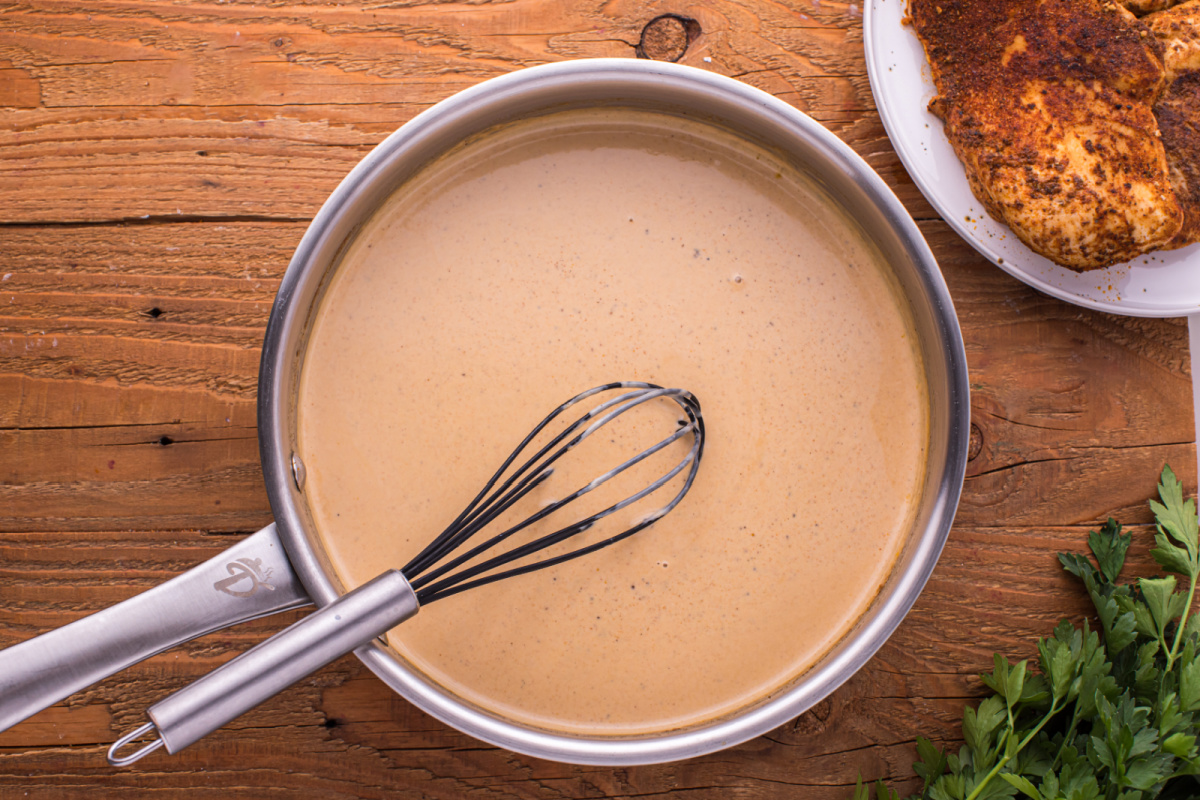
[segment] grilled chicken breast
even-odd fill
[[[974,194],[994,217],[1006,223],[1029,248],[1068,268],[1083,271],[1123,262],[1169,242],[1180,229],[1183,216],[1168,177],[1167,162],[1152,109],[1165,81],[1159,43],[1127,10],[1107,0],[910,0],[910,16],[928,57],[939,93],[929,108],[943,120],[948,139],[964,165]]]
[[[1162,58],[1167,82],[1171,81],[1188,72],[1200,70],[1200,0],[1191,0],[1170,9],[1149,15],[1143,20],[1163,46]]]
[[[1164,47],[1163,59],[1168,85],[1153,109],[1161,132],[1169,169],[1169,177],[1184,214],[1181,230],[1163,248],[1170,249],[1181,247],[1200,241],[1200,0],[1191,0],[1168,10],[1149,15],[1143,19]]]
[[[1119,0],[1120,4],[1133,13],[1139,16],[1153,12],[1161,11],[1174,5],[1177,0]]]

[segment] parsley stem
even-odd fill
[[[1018,754],[1047,723],[1058,712],[1060,698],[1054,698],[1051,706],[1044,718],[1021,740],[1016,749],[1011,755],[1006,755],[1002,758],[998,762],[968,796],[965,800],[975,800],[986,786],[1003,768],[1011,759],[1012,755]],[[1011,726],[1006,733],[1006,738],[1015,732]]]
[[[1187,619],[1192,607],[1195,591],[1197,573],[1200,569],[1197,565],[1193,565],[1193,571],[1189,576],[1189,586],[1186,604],[1181,615],[1171,649],[1167,654],[1167,663],[1165,672],[1169,672],[1178,653]]]
[[[1074,736],[1079,720],[1080,705],[1076,701],[1071,721],[1056,754],[1055,758],[1050,767],[1051,770],[1055,769],[1062,757],[1063,752],[1067,745],[1073,741]]]

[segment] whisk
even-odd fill
[[[704,448],[704,425],[698,400],[690,392],[638,382],[615,382],[580,393],[556,408],[528,434],[458,517],[401,570],[390,570],[352,591],[148,709],[149,722],[117,740],[107,754],[112,766],[128,766],[163,746],[174,754],[337,658],[379,637],[431,602],[496,581],[550,567],[612,545],[648,527],[676,507],[693,485]],[[671,434],[574,491],[464,551],[468,543],[499,520],[554,472],[558,460],[611,421],[659,397],[674,401],[684,413]],[[686,436],[692,443],[685,456],[652,482],[615,503],[520,545],[512,538]],[[664,505],[643,515],[614,535],[536,561],[527,558],[568,540],[662,488],[686,470],[677,493]],[[619,390],[627,390],[598,403],[527,457],[536,440],[553,421],[587,398]],[[153,732],[158,735],[127,756],[118,755],[123,748],[144,739]]]

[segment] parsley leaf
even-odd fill
[[[1115,583],[1124,563],[1126,553],[1132,541],[1132,534],[1121,534],[1121,525],[1110,517],[1100,531],[1089,533],[1088,544],[1106,580],[1111,583]]]

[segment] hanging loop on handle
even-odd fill
[[[126,766],[163,745],[173,755],[329,663],[380,636],[416,613],[420,605],[406,578],[398,571],[391,570],[327,605],[188,686],[151,706],[146,713],[152,722],[122,737],[109,752],[109,762],[115,766]],[[159,739],[127,757],[115,756],[119,749],[153,728],[157,730]]]
[[[141,738],[147,733],[155,729],[154,723],[147,723],[139,728],[123,736],[114,743],[108,751],[107,758],[110,764],[117,767],[123,767],[131,765],[150,753],[164,746],[164,741],[159,737],[146,744],[128,756],[121,757],[116,754],[125,746]]]

